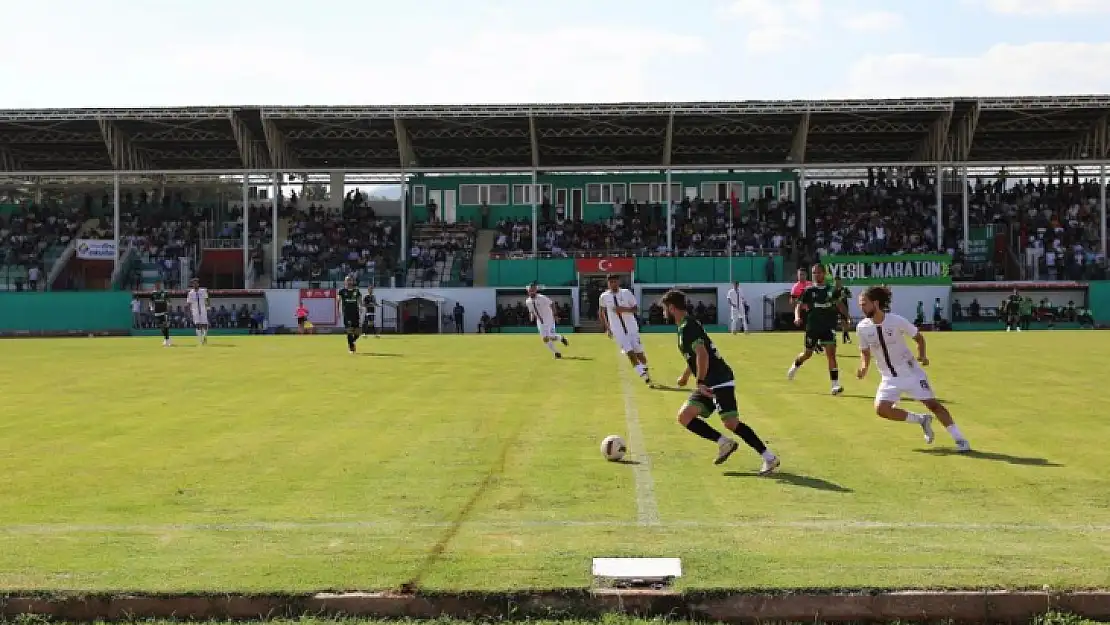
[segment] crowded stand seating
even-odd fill
[[[400,244],[400,219],[378,217],[370,205],[359,202],[346,202],[344,208],[339,212],[311,204],[293,216],[288,235],[282,246],[281,257],[274,283],[280,288],[315,285],[326,286],[338,286],[347,275],[354,274],[360,285],[388,286],[398,272],[397,261]]]
[[[0,208],[0,290],[40,290],[46,288],[45,279],[58,258],[73,239],[78,237],[90,217],[88,210],[82,206],[51,208],[29,204],[21,205],[6,205]]]
[[[405,285],[413,287],[426,287],[473,286],[473,266],[476,232],[472,225],[465,223],[450,224],[437,222],[418,225],[413,229],[409,252],[409,262]]]
[[[743,208],[738,203],[686,198],[675,203],[672,212],[674,253],[683,256],[702,256],[725,255],[729,250],[730,209],[732,213],[732,251],[733,255],[780,253],[793,250],[796,209],[792,201],[768,198],[756,201]],[[542,254],[555,257],[614,253],[642,256],[670,255],[672,251],[667,245],[665,205],[629,202],[613,206],[613,217],[591,222],[563,219],[540,219],[537,247]],[[531,222],[527,220],[503,220],[497,223],[491,258],[507,257],[531,251],[532,241]]]

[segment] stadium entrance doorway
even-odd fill
[[[575,260],[579,290],[579,325],[583,331],[601,330],[599,315],[599,298],[607,288],[607,276],[614,275],[619,278],[622,288],[632,288],[634,279],[635,258],[580,258]]]

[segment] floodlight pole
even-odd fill
[[[249,239],[249,172],[243,172],[242,197],[242,235],[243,267],[244,289],[250,289],[249,273],[250,265]]]
[[[112,260],[112,273],[116,275],[120,275],[120,260],[122,257],[120,254],[120,174],[116,173],[112,178],[112,238],[115,250]],[[1103,206],[1107,203],[1102,202]]]
[[[408,209],[408,195],[409,187],[404,167],[403,165],[400,173],[401,189],[400,215],[401,221],[401,240],[399,266],[402,270],[401,275],[407,277],[407,258],[408,260],[407,247],[408,238],[407,231],[408,221],[407,217]],[[394,287],[403,287],[405,278],[402,278],[402,284],[395,284]]]

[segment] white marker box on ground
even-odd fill
[[[596,581],[616,585],[628,586],[669,585],[673,580],[682,576],[681,560],[677,558],[594,558],[592,562],[592,573]]]

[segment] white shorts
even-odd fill
[[[642,353],[644,350],[641,341],[639,331],[626,333],[620,332],[614,332],[613,337],[622,353],[627,354],[631,352]]]
[[[731,320],[739,320],[744,318],[745,316],[743,309],[736,309],[734,307],[731,311]]]
[[[197,312],[199,311],[192,311],[191,318],[194,325],[208,325],[209,323],[207,315],[207,311]]]
[[[557,334],[556,328],[555,324],[551,324],[537,323],[537,328],[541,337],[545,339],[550,338],[554,338]]]
[[[905,394],[915,400],[922,401],[935,399],[935,393],[925,372],[919,369],[914,372],[900,375],[896,377],[883,377],[877,390],[875,400],[876,404],[883,402],[896,402]]]

